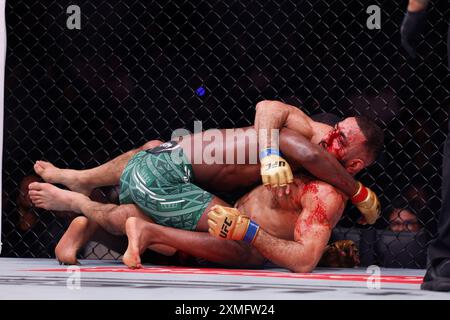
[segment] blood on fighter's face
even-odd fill
[[[319,144],[330,153],[334,155],[339,161],[343,161],[345,156],[355,156],[361,152],[360,147],[364,144],[365,138],[362,133],[358,126],[355,118],[351,117],[352,118],[347,118],[340,122],[336,124],[334,128],[329,131],[320,142]]]
[[[333,129],[329,131],[319,143],[320,147],[321,146],[330,153],[334,155],[338,160],[342,160],[345,153],[345,138],[342,133],[340,129],[339,124],[337,124]]]

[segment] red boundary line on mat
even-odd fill
[[[313,273],[294,273],[282,272],[260,271],[253,271],[238,269],[222,269],[200,268],[163,267],[154,267],[138,269],[131,269],[120,267],[92,267],[86,268],[80,267],[79,272],[89,272],[93,273],[100,272],[112,272],[135,273],[164,274],[170,273],[175,274],[187,274],[196,275],[200,274],[211,275],[248,276],[283,278],[308,279],[315,280],[346,281],[353,281],[366,282],[371,276],[371,280],[378,280],[385,283],[416,284],[421,284],[424,277],[416,276],[385,276],[381,275],[378,277],[369,275],[353,274],[335,274]],[[27,271],[50,272],[67,272],[68,268],[56,268],[54,269],[38,269],[24,270]]]

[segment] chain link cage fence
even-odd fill
[[[381,29],[369,30],[366,25],[368,4],[364,1],[277,1],[186,1],[120,1],[116,0],[100,1],[65,0],[51,1],[6,1],[6,16],[8,40],[5,85],[5,117],[3,179],[3,257],[54,257],[54,248],[69,222],[63,216],[31,208],[21,196],[32,176],[34,161],[44,158],[58,166],[78,169],[96,166],[128,150],[155,138],[167,140],[175,128],[187,128],[192,131],[194,120],[202,120],[204,129],[238,127],[252,124],[256,102],[266,99],[280,100],[301,107],[308,115],[330,112],[342,117],[359,114],[372,118],[383,128],[386,136],[384,152],[375,164],[357,177],[378,194],[382,203],[383,217],[375,226],[361,226],[356,223],[359,213],[350,205],[333,234],[333,239],[353,239],[359,247],[362,265],[378,264],[382,266],[422,268],[426,265],[426,245],[436,232],[436,220],[440,207],[442,146],[446,133],[448,95],[446,57],[446,45],[448,9],[445,1],[431,3],[427,24],[419,44],[417,60],[410,60],[401,48],[399,31],[407,1],[377,1],[373,3],[381,8]],[[391,213],[409,210],[418,223],[403,218],[405,223],[415,227],[414,232],[394,231]],[[69,30],[66,25],[69,5],[79,5],[81,12],[81,29]],[[97,253],[95,243],[83,255],[103,258],[109,251]],[[105,189],[98,196],[111,200],[114,190]]]

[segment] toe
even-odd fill
[[[34,169],[36,173],[41,174],[44,169],[41,165],[40,162],[41,161],[37,161],[34,166]]]
[[[44,161],[39,161],[40,166],[44,169],[46,169],[54,167],[50,162]]]
[[[37,182],[32,182],[34,183],[30,183],[29,186],[29,190],[41,190],[42,188],[42,184]]]
[[[29,194],[30,197],[35,197],[39,195],[40,193],[40,191],[38,190],[33,189],[31,190],[30,190],[28,194]]]

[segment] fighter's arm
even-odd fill
[[[430,0],[409,0],[408,5],[408,11],[413,12],[425,10],[427,8],[429,1]]]
[[[337,160],[337,159],[318,145],[313,144],[305,138],[286,128],[281,131],[280,138],[280,149],[288,161],[295,166],[300,166],[304,168],[320,180],[328,183],[337,188],[350,198],[351,202],[357,207],[364,217],[359,223],[366,224],[364,223],[374,224],[379,217],[381,212],[379,200],[374,192],[357,181],[351,176]]]
[[[303,196],[302,200],[303,208],[296,223],[293,241],[278,238],[273,236],[258,226],[245,215],[240,215],[237,209],[217,206],[208,215],[210,228],[209,232],[217,237],[234,240],[244,240],[253,245],[263,256],[279,266],[284,267],[294,272],[311,272],[320,260],[331,234],[331,229],[342,213],[344,206],[344,202],[341,196],[334,190],[325,195],[318,197],[312,194]]]
[[[342,214],[344,207],[344,202],[341,196],[329,186],[329,191],[321,190],[319,185],[319,193],[327,193],[319,198],[311,193],[306,193],[302,198],[302,204],[303,208],[295,225],[294,237],[294,241],[290,241],[277,238],[273,236],[261,229],[252,245],[261,253],[261,254],[274,263],[295,272],[310,272],[316,267],[322,256],[331,235],[332,227]]]
[[[311,126],[312,120],[298,108],[278,101],[272,101],[267,100],[259,102],[256,106],[256,112],[254,124],[259,140],[259,150],[261,166],[261,173],[263,184],[273,186],[271,187],[285,186],[293,181],[293,176],[289,165],[281,156],[279,152],[279,130],[283,128],[288,128],[310,140],[313,135],[313,131]],[[286,189],[287,194],[290,190]]]
[[[284,127],[288,128],[305,137],[311,139],[313,135],[311,124],[313,120],[297,107],[277,101],[263,100],[256,105],[256,112],[254,125],[257,132],[264,135],[269,138],[260,137],[261,141],[260,150],[269,147],[277,147],[278,143],[276,136],[272,135],[271,129],[281,129]]]
[[[409,0],[407,10],[403,19],[400,30],[401,38],[401,43],[403,47],[407,52],[411,58],[416,58],[416,47],[419,40],[418,36],[424,28],[427,14],[426,11],[429,1],[430,0]]]
[[[324,181],[336,187],[347,195],[348,197],[352,197],[358,191],[358,183],[344,168],[335,157],[318,145],[312,143],[306,138],[297,134],[292,130],[286,128],[281,131],[280,136],[280,149],[283,154],[290,164],[296,167],[302,167],[320,180]]]

